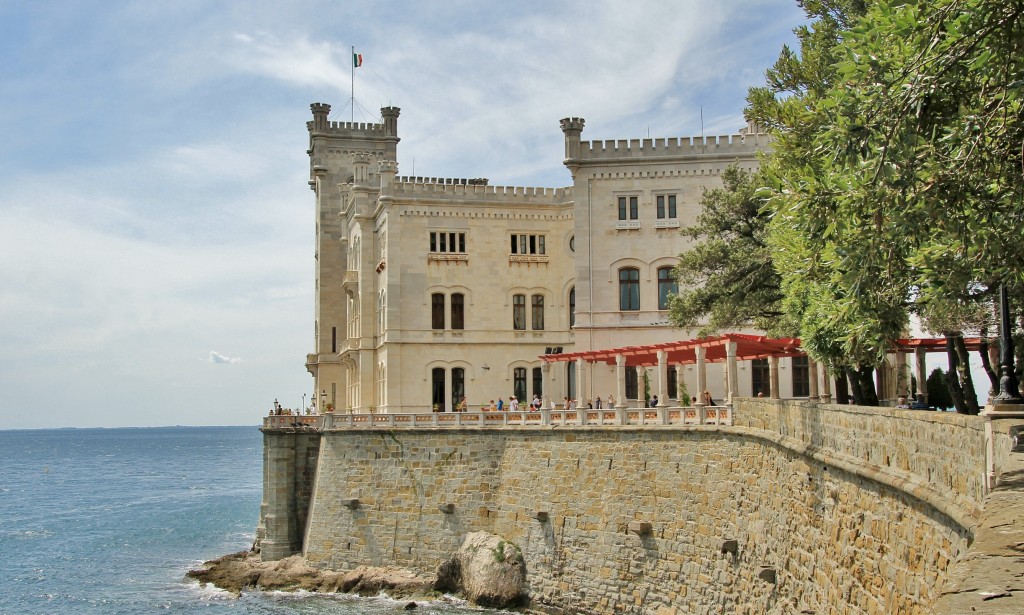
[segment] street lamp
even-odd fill
[[[1019,384],[1014,369],[1014,353],[1012,337],[1008,293],[1005,283],[999,287],[1000,327],[1000,364],[1001,370],[1000,393],[991,400],[997,404],[1020,404],[1024,402],[1019,393]]]

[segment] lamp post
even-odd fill
[[[999,292],[1000,322],[1000,361],[1001,373],[999,394],[992,401],[997,404],[1020,404],[1024,402],[1019,392],[1019,384],[1014,369],[1014,353],[1012,337],[1008,293],[1005,283],[1000,285]]]

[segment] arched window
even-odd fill
[[[445,411],[445,369],[438,367],[431,370],[432,392],[432,404],[437,407],[440,411]]]
[[[517,294],[513,296],[513,326],[515,330],[526,330],[526,306],[526,296],[522,294]]]
[[[639,281],[639,269],[626,267],[619,270],[619,302],[621,311],[636,311],[640,309]]]
[[[444,295],[443,293],[433,293],[431,296],[431,311],[432,329],[437,330],[443,330],[445,326]]]
[[[679,394],[678,387],[678,376],[676,368],[674,365],[667,365],[667,387],[669,399],[678,399]]]
[[[458,406],[465,394],[465,369],[457,367],[452,369],[452,407],[454,408]]]
[[[532,369],[533,389],[533,394],[542,399],[543,399],[543,375],[541,367],[536,367]]]
[[[454,330],[464,330],[464,295],[461,293],[454,293],[450,296],[451,308],[451,328]]]
[[[544,330],[544,295],[533,295],[531,299],[531,312],[532,330]]]
[[[569,324],[570,328],[575,326],[575,310],[576,298],[575,287],[572,287],[569,292],[568,305],[569,303]]]
[[[525,404],[528,403],[527,396],[527,369],[520,367],[513,370],[514,379],[513,392],[517,399]]]
[[[677,282],[672,273],[672,267],[662,267],[657,270],[658,280],[658,310],[668,310],[669,296],[678,294],[678,287]]]

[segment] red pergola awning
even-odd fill
[[[725,362],[727,358],[727,343],[736,342],[736,360],[741,361],[773,357],[791,357],[804,355],[798,338],[773,338],[749,334],[729,333],[721,336],[689,340],[597,350],[540,355],[541,359],[547,362],[565,362],[581,359],[588,362],[615,364],[617,355],[625,356],[626,366],[658,366],[658,351],[666,351],[668,364],[696,364],[696,347],[706,348],[705,361],[709,363]],[[927,352],[946,352],[946,342],[944,338],[898,339],[892,352],[913,352],[918,349],[923,349]],[[978,338],[964,338],[968,350],[979,350],[982,339]]]

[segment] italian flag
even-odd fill
[[[363,63],[363,58],[362,54],[357,54],[353,53],[353,67],[361,67]]]

